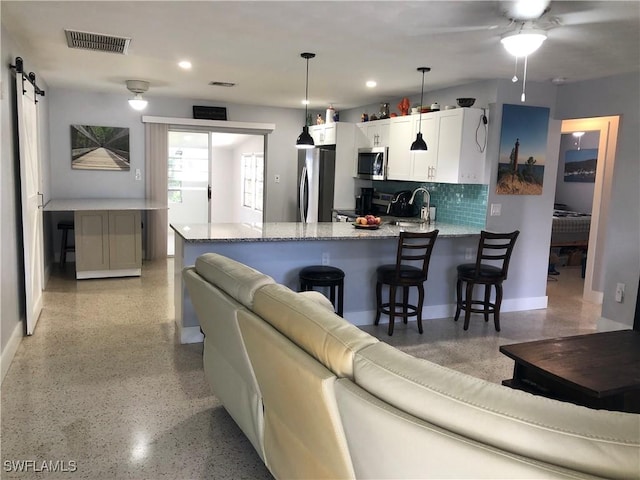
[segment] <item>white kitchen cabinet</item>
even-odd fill
[[[435,118],[428,114],[422,114],[421,124],[419,115],[396,117],[390,120],[389,139],[388,172],[387,179],[392,180],[425,181],[435,181],[437,162],[437,123]],[[415,153],[409,149],[416,138],[417,132],[421,131],[428,148],[426,152]]]
[[[142,255],[141,228],[141,214],[139,210],[93,210],[89,211],[76,211],[74,215],[74,225],[76,252],[76,279],[128,276],[137,276],[141,275]]]
[[[382,119],[384,120],[379,120],[361,123],[362,128],[368,141],[368,146],[373,147],[387,147],[389,144],[390,119]]]
[[[442,183],[452,183],[479,184],[484,183],[486,157],[484,148],[487,131],[482,119],[483,111],[479,109],[467,108],[457,108],[436,113],[438,135],[437,152],[437,169],[434,181]]]
[[[418,115],[398,117],[391,119],[389,135],[388,179],[393,180],[424,181],[443,183],[484,183],[485,161],[486,156],[483,148],[486,130],[482,120],[483,110],[468,108],[459,108],[422,114],[422,122],[420,126]],[[428,148],[425,153],[412,153],[410,147],[420,129]]]
[[[337,123],[326,123],[326,124],[310,126],[309,129],[310,134],[312,137],[316,146],[331,145],[335,145],[337,142]]]

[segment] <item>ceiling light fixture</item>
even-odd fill
[[[505,35],[501,38],[501,42],[508,53],[514,56],[517,70],[517,62],[519,57],[524,57],[524,66],[523,85],[521,97],[521,102],[525,102],[525,93],[528,56],[538,50],[547,37],[543,30],[528,27],[524,21],[520,28]],[[511,81],[515,82],[518,80],[515,73]]]
[[[127,80],[126,85],[128,90],[135,94],[134,97],[128,100],[130,106],[134,109],[139,111],[145,109],[148,104],[147,100],[144,99],[141,94],[147,91],[149,87],[149,82],[144,81],[140,80]]]
[[[417,152],[426,152],[428,148],[426,143],[422,136],[421,129],[421,125],[422,111],[419,114],[419,130],[417,134],[416,139],[411,145],[410,150]],[[424,82],[424,77],[425,73],[431,70],[429,67],[420,67],[416,70],[422,72],[422,83],[420,103],[420,110],[422,107],[423,102]]]
[[[309,128],[307,123],[308,97],[308,89],[309,67],[309,59],[314,58],[316,54],[304,52],[300,56],[306,60],[306,71],[305,94],[305,121],[302,132],[297,139],[296,144],[296,148],[301,149],[309,149],[314,148],[315,145],[313,139],[309,133]]]
[[[583,131],[577,131],[572,133],[572,134],[577,140],[578,141],[574,142],[574,145],[577,146],[577,150],[581,150],[581,140],[582,136],[586,133]]]

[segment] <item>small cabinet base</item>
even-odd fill
[[[117,210],[113,211],[98,210],[94,211],[75,211],[76,272],[76,278],[81,279],[137,276],[141,276],[142,255],[141,232],[141,215],[139,210]]]

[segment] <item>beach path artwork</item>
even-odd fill
[[[118,127],[71,125],[71,163],[73,169],[109,170],[116,171],[130,171],[129,129]]]
[[[496,194],[515,195],[541,195],[543,187],[544,169],[546,161],[546,155],[549,117],[550,108],[504,104],[503,109]]]

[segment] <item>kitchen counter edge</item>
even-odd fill
[[[383,224],[377,229],[360,229],[349,223],[339,222],[300,223],[296,222],[267,222],[265,223],[214,223],[192,224],[171,224],[170,226],[186,243],[235,242],[258,242],[303,241],[351,240],[398,238],[400,231],[407,231],[426,232],[438,229],[440,238],[447,238],[466,237],[479,235],[482,229],[476,226],[458,225],[442,223],[426,224],[418,223],[414,226],[400,226],[388,224]]]

